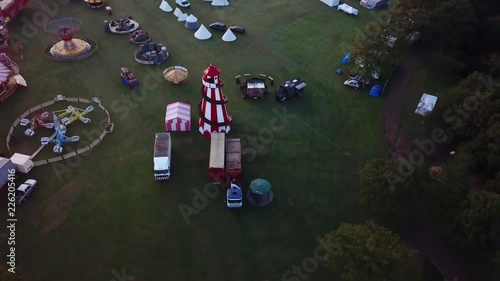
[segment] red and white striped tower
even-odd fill
[[[230,129],[230,123],[232,120],[232,116],[226,111],[226,105],[228,98],[224,96],[221,88],[224,83],[220,78],[220,70],[211,64],[210,64],[203,74],[202,79],[203,85],[201,89],[202,100],[199,105],[199,112],[200,116],[199,121],[199,131],[206,137],[211,137],[211,132],[229,133]]]

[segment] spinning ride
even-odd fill
[[[143,44],[151,41],[152,39],[148,32],[146,32],[142,30],[135,30],[131,35],[129,39],[131,43],[138,44]]]
[[[110,22],[106,20],[105,22],[104,20],[104,25],[105,31],[110,33],[117,34],[128,34],[133,32],[139,29],[139,23],[136,21],[130,18],[126,19],[120,19],[114,20]]]
[[[57,19],[50,22],[45,25],[44,30],[49,34],[60,37],[62,39],[54,44],[50,48],[50,55],[59,60],[73,60],[85,57],[91,52],[91,44],[82,39],[74,38],[74,36],[82,27],[82,21],[75,18],[60,18],[62,19]]]
[[[163,75],[166,80],[173,83],[174,84],[178,84],[184,80],[188,77],[188,71],[185,67],[179,66],[172,66],[170,67],[169,67],[163,71]]]
[[[167,47],[160,43],[154,42],[150,42],[141,45],[134,53],[134,57],[137,62],[143,64],[151,65],[153,64],[158,65],[166,61],[169,56],[168,52]]]

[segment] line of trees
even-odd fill
[[[455,148],[456,153],[443,167],[439,178],[431,177],[425,164],[403,181],[395,183],[387,180],[386,171],[396,171],[400,163],[390,159],[373,159],[367,162],[360,172],[360,202],[378,215],[397,218],[424,207],[432,217],[436,225],[446,239],[482,251],[489,251],[492,257],[491,266],[491,281],[500,280],[500,56],[497,52],[500,48],[500,5],[494,0],[401,0],[386,13],[382,13],[376,24],[368,24],[353,40],[351,73],[367,75],[380,70],[381,66],[398,59],[401,50],[409,47],[408,35],[416,31],[420,32],[422,40],[433,54],[432,58],[440,67],[441,73],[461,81],[441,95],[432,115],[427,121],[428,129],[441,128],[447,132],[447,143]],[[422,280],[413,267],[412,258],[415,253],[401,245],[398,235],[371,221],[361,224],[344,224],[324,236],[324,241],[337,250],[324,264],[338,274],[343,281],[359,280]],[[475,185],[468,184],[471,174],[480,179],[480,183]],[[387,44],[390,37],[398,38],[396,47],[392,48]]]

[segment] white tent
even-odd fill
[[[213,0],[211,4],[213,6],[228,6],[229,4],[230,3],[226,0]]]
[[[340,1],[338,0],[319,0],[322,2],[331,7],[333,7],[338,6]]]
[[[237,39],[233,32],[232,33],[231,29],[227,29],[227,30],[222,37],[222,40],[225,42],[232,42],[236,40]]]
[[[192,30],[197,30],[200,26],[196,17],[192,14],[186,18],[185,28]]]
[[[342,4],[340,5],[339,5],[337,10],[342,11],[345,13],[353,15],[358,15],[358,10],[346,4]]]
[[[420,115],[422,116],[426,116],[433,111],[433,110],[438,98],[435,96],[424,93],[421,98],[417,107],[415,111],[415,113]]]
[[[180,22],[182,22],[186,21],[186,20],[188,16],[186,13],[181,13],[178,18],[179,23]]]
[[[210,39],[212,35],[204,25],[202,24],[199,28],[194,34],[194,37],[199,40],[206,40]]]
[[[166,0],[162,0],[162,1],[159,7],[162,11],[167,12],[172,12],[173,10],[173,9],[168,3]]]
[[[177,18],[182,14],[182,12],[177,6],[173,13]]]

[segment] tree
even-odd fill
[[[336,231],[332,231],[325,235],[323,239],[324,244],[329,250],[329,255],[325,263],[326,266],[341,276],[341,281],[397,281],[406,280],[408,281],[419,280],[419,273],[413,262],[413,258],[416,252],[409,249],[402,245],[398,235],[393,233],[387,229],[376,224],[372,221],[368,221],[363,224],[342,224]]]
[[[361,189],[360,192],[360,202],[369,207],[379,214],[387,213],[398,214],[401,208],[400,201],[400,189],[403,183],[394,181],[404,178],[399,178],[397,162],[393,160],[381,159],[372,159],[366,163],[362,170],[359,172]],[[398,177],[397,179],[392,177]]]
[[[478,190],[480,191],[471,191],[462,206],[462,210],[458,215],[456,221],[455,229],[458,234],[458,239],[468,244],[476,245],[480,245],[485,248],[494,245],[494,241],[500,236],[500,222],[498,218],[500,217],[500,195],[492,192]]]
[[[497,251],[496,254],[493,259],[493,266],[494,270],[493,275],[491,279],[492,280],[500,280],[500,251]]]

